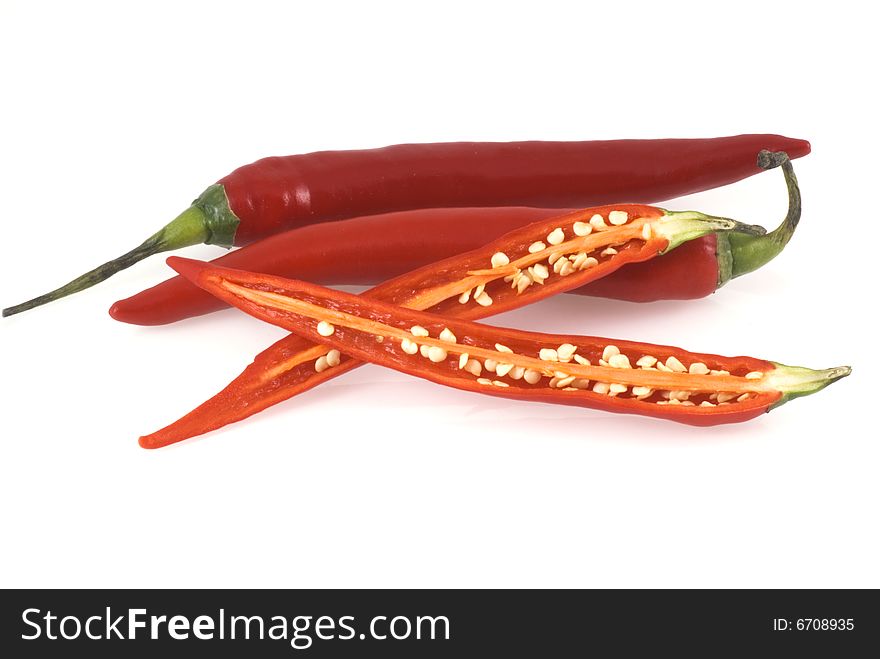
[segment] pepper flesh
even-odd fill
[[[168,263],[195,283],[251,315],[301,335],[305,339],[326,344],[337,351],[330,369],[342,364],[343,355],[388,367],[450,387],[511,398],[568,404],[650,416],[701,426],[746,421],[793,397],[812,393],[849,374],[849,367],[815,371],[748,357],[727,357],[689,352],[678,348],[594,337],[545,334],[493,327],[406,308],[298,281],[213,267],[205,263],[172,257]]]
[[[809,142],[775,135],[743,135],[723,138],[675,140],[619,140],[615,141],[410,144],[370,150],[321,152],[294,156],[266,158],[236,170],[207,189],[181,215],[131,251],[46,294],[3,310],[6,317],[86,289],[151,255],[196,244],[242,245],[279,231],[318,222],[416,208],[480,206],[531,206],[560,208],[608,203],[622,199],[638,202],[653,202],[728,184],[762,171],[754,162],[754,154],[763,149],[788,152],[794,159],[810,152]]]
[[[689,238],[717,230],[762,233],[760,229],[722,218],[715,218],[692,212],[675,213],[648,206],[628,204],[593,208],[542,221],[516,230],[479,249],[429,265],[376,287],[363,295],[398,305],[421,308],[452,317],[474,319],[516,308],[601,278],[626,264],[646,260]],[[220,394],[170,426],[142,439],[143,446],[160,446],[200,434],[245,417],[312,387],[328,378],[356,365],[348,361],[330,374],[316,373],[309,362],[328,351],[288,336],[257,358],[254,364]],[[553,256],[558,253],[581,253],[585,244],[591,244],[596,263],[566,274],[551,272]],[[536,281],[519,291],[503,280],[517,270],[527,272],[546,262],[547,276],[541,284]],[[496,253],[504,253],[510,262],[495,268],[488,268]],[[480,285],[492,300],[486,305],[478,303]],[[627,216],[622,225],[612,225],[610,219],[614,213]],[[585,229],[598,215],[606,228]],[[537,242],[542,243],[543,249],[530,251]],[[607,245],[616,245],[611,253],[606,253]],[[550,245],[550,234],[559,242]],[[489,269],[489,274],[472,274]],[[463,301],[463,292],[471,295]]]

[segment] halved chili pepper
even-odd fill
[[[259,272],[323,284],[374,284],[396,277],[414,269],[477,248],[518,227],[560,214],[558,210],[515,207],[423,209],[349,219],[337,223],[312,225],[268,237],[212,261],[219,266]],[[757,269],[780,253],[793,234],[800,217],[800,198],[794,171],[784,154],[761,153],[758,163],[764,169],[782,164],[789,190],[789,212],[780,227],[763,237],[733,233],[711,234],[696,239],[662,257],[631,265],[570,292],[642,302],[664,299],[690,299],[706,296],[733,278]],[[158,325],[223,309],[222,301],[195,286],[183,277],[177,276],[129,298],[115,302],[109,313],[116,320],[143,325]]]
[[[416,208],[477,206],[531,206],[559,208],[607,203],[622,199],[638,202],[652,202],[723,185],[757,173],[753,154],[762,149],[787,151],[793,158],[810,153],[809,142],[772,135],[743,135],[732,137],[685,140],[621,140],[617,141],[412,144],[371,150],[326,152],[263,159],[234,171],[201,194],[187,210],[132,251],[81,276],[53,291],[2,311],[6,317],[88,288],[151,255],[195,244],[242,245],[283,230],[318,222]]]
[[[649,206],[626,204],[588,209],[549,219],[512,231],[482,248],[432,264],[385,283],[364,294],[369,297],[412,308],[426,309],[444,316],[473,319],[516,308],[580,286],[604,276],[629,263],[643,261],[671,249],[689,239],[717,231],[735,231],[763,235],[763,229],[692,211],[672,212]],[[265,353],[250,368],[223,392],[177,422],[141,440],[143,446],[156,447],[181,440],[238,420],[320,383],[322,370],[314,367],[327,353],[327,347],[304,344],[290,336]]]
[[[168,264],[204,289],[252,315],[332,348],[313,363],[316,370],[333,369],[352,359],[368,361],[450,387],[504,397],[582,406],[663,418],[693,425],[705,426],[749,420],[796,397],[810,394],[851,373],[849,367],[814,370],[747,357],[730,357],[685,351],[679,348],[595,337],[546,334],[495,327],[415,310],[298,281],[212,266],[203,262],[171,257]]]

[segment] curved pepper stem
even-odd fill
[[[788,155],[783,152],[770,152],[765,150],[758,154],[758,166],[764,169],[782,168],[788,192],[789,204],[786,216],[780,225],[774,230],[762,236],[749,235],[735,232],[726,235],[729,247],[730,270],[722,274],[720,284],[760,268],[781,253],[791,238],[801,218],[801,196],[798,182]]]
[[[10,316],[48,303],[91,287],[119,272],[152,255],[180,248],[203,243],[231,246],[239,221],[230,208],[223,186],[216,183],[210,187],[187,209],[176,218],[133,250],[86,273],[50,292],[20,304],[3,309],[2,317]]]

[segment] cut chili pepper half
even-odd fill
[[[689,239],[714,232],[738,232],[763,237],[765,229],[692,211],[674,212],[649,206],[628,204],[592,208],[546,219],[510,232],[483,247],[424,267],[385,283],[364,294],[396,305],[425,309],[445,316],[475,319],[516,308],[594,282],[627,264],[646,260],[669,251]],[[260,355],[249,370],[217,396],[173,424],[141,439],[142,446],[159,447],[204,433],[243,418],[308,389],[344,370],[318,373],[307,365],[327,352],[327,348],[310,344],[297,337],[288,337]]]
[[[354,357],[454,388],[510,398],[581,406],[656,417],[701,426],[746,421],[793,398],[813,393],[850,373],[849,367],[814,370],[748,357],[732,357],[690,352],[674,347],[594,337],[535,333],[490,326],[414,310],[294,280],[213,267],[202,262],[171,257],[168,264],[199,286],[252,315],[331,348],[313,361],[315,371],[329,370]]]

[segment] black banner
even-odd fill
[[[522,656],[601,651],[626,656],[651,647],[680,656],[710,656],[737,651],[753,656],[768,653],[844,656],[880,646],[880,608],[876,591],[810,590],[779,591],[771,590],[578,591],[522,590],[495,591],[351,590],[323,591],[302,590],[211,590],[189,591],[155,590],[9,590],[0,592],[0,648],[7,657],[59,657],[79,653],[91,657],[117,657],[159,652],[162,659],[231,651],[238,656],[263,657],[385,656],[390,657],[474,656],[478,651]]]

